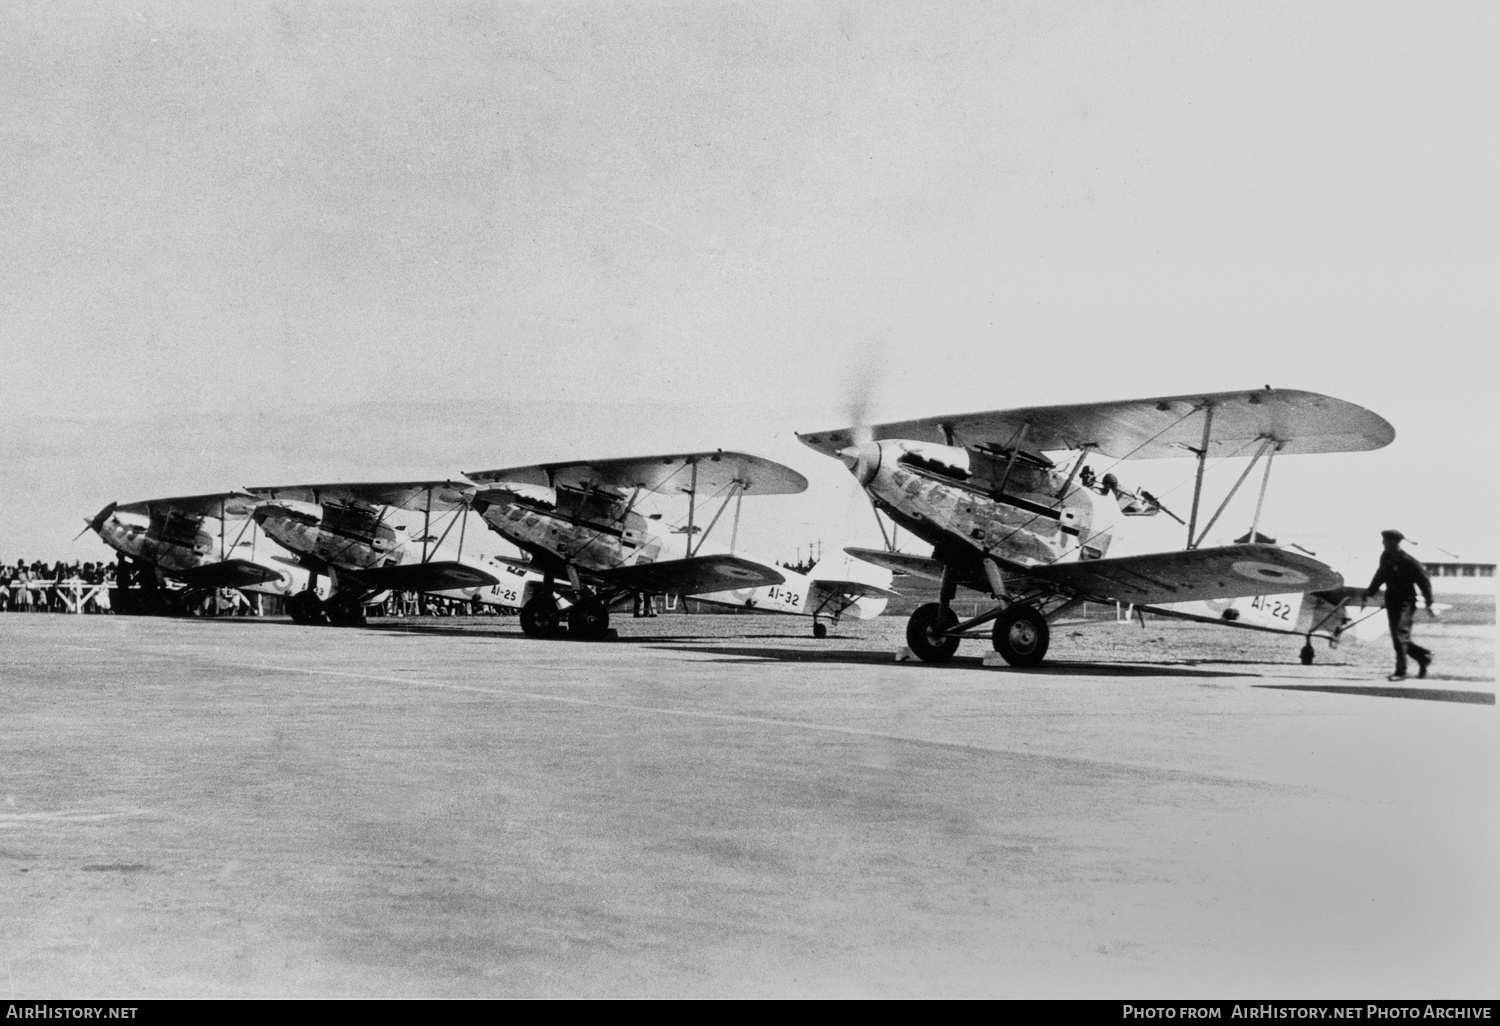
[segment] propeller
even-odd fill
[[[846,421],[851,425],[850,430],[853,446],[858,447],[874,439],[870,415],[877,389],[883,345],[875,344],[865,352],[865,358],[854,374],[846,394],[845,413]]]
[[[113,513],[118,506],[118,502],[111,502],[92,518],[85,520],[86,527],[73,539],[75,541],[90,530],[98,532]]]
[[[869,478],[863,475],[866,468],[861,461],[862,450],[874,440],[871,413],[878,388],[884,345],[876,342],[868,347],[848,386],[844,411],[851,441],[849,446],[839,452],[839,458],[863,485]],[[894,530],[888,534],[877,508],[871,507],[887,551],[895,551],[897,543]],[[872,474],[875,465],[867,455],[864,461]]]

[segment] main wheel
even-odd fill
[[[609,616],[608,609],[602,601],[594,597],[583,597],[568,610],[568,631],[573,637],[583,640],[599,640],[605,637],[609,624]]]
[[[522,606],[519,615],[520,624],[524,634],[532,638],[546,638],[553,637],[560,633],[559,612],[555,603],[550,597],[539,597],[530,600]]]
[[[813,636],[818,639],[823,639],[828,635],[827,626],[821,622],[815,622],[813,626]]]
[[[1311,665],[1315,657],[1315,651],[1309,642],[1303,646],[1298,654],[1302,665]]]
[[[363,626],[366,622],[364,607],[352,596],[337,599],[326,604],[326,611],[329,622],[336,626]]]
[[[946,632],[958,624],[958,617],[951,609],[946,609],[938,603],[928,603],[918,608],[909,619],[906,632],[908,646],[916,656],[924,662],[941,663],[948,661],[956,652],[960,641],[958,637],[945,636]]]
[[[1009,664],[1017,666],[1035,666],[1041,663],[1049,646],[1050,636],[1049,626],[1040,612],[1031,606],[1016,602],[1002,612],[993,625],[993,647]]]
[[[312,590],[306,590],[290,596],[286,603],[287,610],[294,623],[308,625],[325,623],[326,619],[324,604]]]
[[[181,601],[177,593],[169,589],[159,588],[144,593],[147,599],[150,616],[177,616],[182,615]]]

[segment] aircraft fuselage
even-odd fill
[[[200,517],[175,513],[148,515],[117,510],[99,525],[96,532],[107,545],[126,556],[151,564],[169,575],[219,561],[218,543],[223,524],[215,517]]]
[[[401,563],[406,553],[407,543],[391,525],[385,523],[375,511],[357,507],[278,500],[260,505],[253,514],[267,535],[290,551],[335,568],[359,570]]]
[[[951,560],[977,562],[988,555],[1026,566],[1105,557],[1121,515],[1115,499],[1069,482],[1061,472],[1044,461],[1024,454],[1013,463],[1004,455],[914,441],[884,440],[849,449],[840,455],[881,511]]]
[[[625,498],[608,492],[582,492],[561,488],[533,494],[516,491],[507,498],[490,503],[482,514],[487,524],[512,544],[540,558],[543,564],[561,562],[588,571],[657,561],[665,540],[651,530],[651,520],[628,508]]]

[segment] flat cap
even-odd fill
[[[1391,539],[1399,542],[1404,540],[1404,535],[1401,531],[1393,529],[1388,529],[1381,532],[1382,537]]]

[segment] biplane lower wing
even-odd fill
[[[938,581],[942,579],[944,567],[941,562],[930,557],[924,557],[905,553],[856,547],[850,547],[843,549],[847,554],[874,565],[888,569],[894,572],[931,580]]]
[[[456,561],[431,561],[345,572],[361,585],[373,589],[384,590],[393,589],[424,592],[497,585],[500,580],[490,572],[470,564]]]
[[[626,565],[591,573],[610,586],[659,595],[674,591],[684,595],[690,595],[781,584],[786,580],[782,574],[767,565],[742,557],[725,554],[712,554],[649,563]]]
[[[1342,576],[1315,559],[1272,546],[1247,544],[1027,567],[1006,566],[1034,580],[1056,585],[1086,599],[1144,605],[1295,592],[1323,591],[1344,586]]]
[[[281,572],[258,563],[241,559],[229,559],[178,572],[173,574],[191,587],[206,588],[218,588],[222,587],[241,588],[281,580],[283,576]]]

